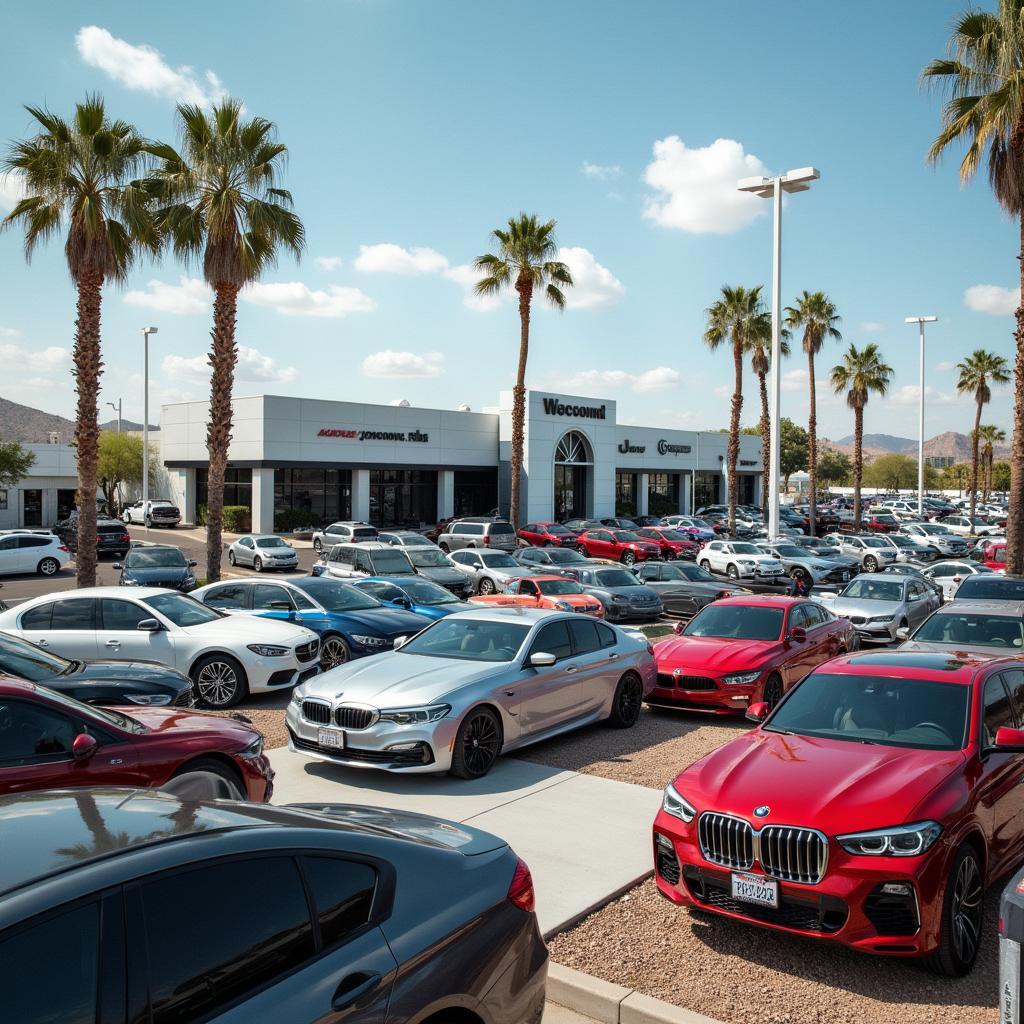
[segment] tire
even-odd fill
[[[244,786],[239,776],[225,765],[212,759],[200,759],[187,764],[177,771],[160,790],[188,800],[201,799],[215,799],[246,800],[246,795]]]
[[[549,548],[553,547],[553,544],[549,541],[545,541],[543,545],[541,545],[545,548]]]
[[[874,573],[878,571],[878,564],[877,559],[873,556],[867,556],[863,563],[865,572]]]
[[[349,661],[351,657],[351,652],[347,643],[341,635],[331,634],[323,639],[321,647],[321,667],[324,672]]]
[[[707,572],[711,573],[711,566],[709,560],[704,559],[699,562],[699,566]]]
[[[229,655],[221,654],[212,654],[199,659],[193,666],[190,674],[197,699],[204,708],[223,709],[235,706],[248,694],[248,686],[244,671],[238,661]]]
[[[38,565],[36,570],[39,575],[50,577],[56,575],[60,570],[60,564],[57,559],[50,557],[46,557],[41,560]]]
[[[448,554],[450,553],[450,549],[447,543],[442,543],[438,545],[440,549],[443,553]]]
[[[983,932],[984,888],[982,870],[979,855],[972,845],[964,843],[954,855],[944,891],[941,918],[939,946],[924,962],[930,971],[948,977],[960,977],[970,972],[976,960]]]
[[[131,518],[130,513],[124,512],[121,517],[123,522],[127,525],[131,525]]]
[[[613,697],[611,713],[605,721],[609,727],[620,729],[630,728],[636,725],[641,712],[643,701],[643,687],[640,678],[633,673],[627,673],[619,681]]]
[[[236,563],[235,556],[233,551],[229,549],[227,556],[227,560],[229,565],[233,567]]]
[[[577,553],[584,557],[589,557],[586,548],[582,545],[577,545],[576,548]]]
[[[777,674],[773,673],[766,681],[763,689],[762,700],[769,705],[769,710],[773,709],[779,702],[783,695],[783,686],[781,678]]]
[[[144,519],[144,526],[148,529],[153,527],[153,522],[151,516],[146,516]]]
[[[313,540],[313,548],[319,555],[322,551],[322,541],[318,538]]]
[[[635,554],[631,551],[627,551],[623,553],[621,561],[625,566],[631,566],[635,564],[636,560]]]
[[[729,579],[735,581],[739,579],[739,573],[737,567],[733,564],[730,563],[727,567],[726,574]]]
[[[263,571],[263,564],[262,560],[260,556],[255,556],[253,562],[253,568],[255,572],[260,573]]]
[[[502,743],[501,724],[494,712],[483,706],[469,712],[460,724],[453,746],[450,774],[461,779],[480,779],[489,772],[500,753]]]
[[[482,595],[490,595],[496,593],[496,588],[493,582],[485,576],[480,582],[478,586],[478,593]]]

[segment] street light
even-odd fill
[[[142,505],[144,527],[148,530],[148,521],[149,463],[148,428],[149,420],[148,401],[149,365],[148,344],[150,335],[158,333],[158,328],[150,326],[142,329],[144,340],[144,407],[143,430],[143,460]]]
[[[925,383],[925,323],[937,322],[938,318],[934,316],[905,317],[905,323],[911,324],[916,323],[919,327],[919,337],[920,341],[919,350],[919,425],[918,492],[918,514],[923,520],[924,466],[924,405]]]
[[[117,413],[117,433],[120,434],[122,429],[122,400],[119,398],[116,404],[108,401],[106,404]]]
[[[751,193],[761,198],[772,198],[774,202],[772,305],[771,381],[770,394],[770,447],[768,521],[768,537],[773,538],[779,537],[780,434],[781,297],[781,205],[782,192],[793,193],[809,190],[811,182],[820,178],[820,173],[814,166],[792,170],[774,177],[757,177],[741,179],[737,186],[740,191]]]

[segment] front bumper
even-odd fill
[[[613,602],[606,606],[606,619],[611,622],[638,621],[647,621],[657,619],[663,614],[664,604],[660,601],[652,605],[617,604]]]
[[[647,704],[660,707],[702,711],[719,714],[743,714],[761,685],[760,679],[751,684],[739,685],[724,684],[720,679],[709,676],[683,675],[677,676],[669,672],[659,672],[655,686],[644,698]]]
[[[878,623],[863,622],[859,623],[850,618],[853,627],[861,639],[884,643],[896,641],[896,634],[898,627],[898,618],[894,617],[891,621]]]
[[[250,692],[263,692],[294,686],[313,678],[320,673],[319,652],[311,661],[300,661],[292,650],[288,655],[280,657],[265,657],[246,652],[248,656],[243,663],[247,678]]]

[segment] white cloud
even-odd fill
[[[584,161],[581,167],[581,172],[585,177],[601,180],[608,180],[616,178],[620,176],[622,172],[621,166],[617,165],[602,165],[594,163],[588,161]]]
[[[210,308],[213,296],[210,288],[202,279],[189,277],[182,275],[177,286],[156,280],[147,281],[145,291],[131,290],[124,295],[124,303],[176,315],[193,315],[207,312]]]
[[[382,243],[374,245],[361,245],[359,254],[355,261],[356,269],[364,272],[406,274],[406,275],[444,272],[448,267],[448,260],[436,250],[425,247],[406,248],[392,243]]]
[[[668,390],[677,386],[680,381],[679,371],[668,367],[661,366],[636,374],[621,370],[588,370],[577,373],[565,380],[562,386],[566,389],[604,389],[627,390],[644,393]]]
[[[755,155],[745,153],[740,142],[728,139],[718,139],[709,146],[691,149],[676,135],[654,142],[652,162],[645,168],[644,181],[660,194],[647,199],[643,216],[661,225],[695,233],[732,233],[746,226],[767,210],[768,204],[755,196],[737,191],[737,183],[741,178],[767,175],[765,165]]]
[[[20,331],[14,328],[4,327],[0,327],[0,337],[16,337],[20,336]]]
[[[325,270],[330,271],[336,270],[340,268],[343,262],[340,256],[322,256],[316,258],[315,261],[319,267]]]
[[[435,377],[441,375],[444,371],[443,367],[444,355],[438,352],[431,352],[421,355],[407,351],[396,351],[388,349],[365,356],[361,366],[364,375],[371,377],[404,378],[412,378]]]
[[[283,315],[331,318],[342,318],[353,313],[364,313],[377,309],[374,300],[357,288],[331,285],[327,290],[314,290],[300,282],[278,282],[249,285],[241,293],[241,299],[252,304],[271,307]]]
[[[26,196],[24,177],[21,171],[11,170],[0,175],[0,209],[12,210],[17,203]]]
[[[915,384],[908,384],[900,387],[891,392],[886,396],[885,401],[890,401],[896,404],[917,406],[920,398],[920,387]],[[941,392],[930,386],[925,386],[925,400],[927,404],[951,404],[962,400],[957,394]]]
[[[226,91],[215,73],[208,70],[201,77],[189,66],[173,68],[165,61],[159,51],[146,44],[134,45],[113,35],[106,29],[93,25],[80,28],[76,36],[76,44],[79,54],[86,63],[101,70],[125,87],[165,97],[176,103],[188,103],[208,107],[226,95]]]
[[[559,259],[569,267],[574,283],[573,287],[565,289],[567,307],[577,309],[592,309],[609,305],[621,298],[625,291],[624,286],[609,270],[597,262],[593,256],[587,249],[580,247],[563,248],[559,249]]]
[[[867,333],[876,333],[880,332],[884,329],[884,325],[878,322],[868,321],[862,323],[860,326],[862,332]]]
[[[0,344],[0,364],[4,365],[8,372],[19,371],[50,372],[63,369],[69,364],[70,350],[61,347],[53,346],[33,351],[12,343]]]
[[[796,392],[806,392],[808,389],[809,375],[807,370],[800,368],[784,372],[781,378],[780,386],[783,391]]]
[[[966,289],[964,295],[965,305],[971,310],[992,315],[1006,315],[1014,312],[1020,301],[1020,293],[1019,288],[1005,288],[993,285],[979,284]]]
[[[950,360],[944,360],[935,365],[935,370],[939,372],[946,372],[952,370],[956,364]]]
[[[715,387],[713,392],[714,396],[720,399],[731,399],[732,395],[732,388],[727,385],[720,385]]]
[[[240,382],[277,383],[288,383],[296,380],[299,375],[296,368],[279,366],[275,359],[252,347],[238,346],[238,360],[235,371],[235,379]],[[205,355],[190,357],[169,355],[162,361],[162,372],[164,377],[177,381],[204,383],[209,380],[210,372],[209,356]]]

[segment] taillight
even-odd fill
[[[508,892],[507,899],[526,913],[532,913],[535,908],[535,894],[533,881],[531,873],[527,865],[521,858],[517,858],[516,866]]]
[[[67,553],[70,553],[70,549],[66,546],[61,544],[58,548],[59,551]]]
[[[654,651],[654,647],[652,642],[649,639],[646,644],[646,648],[648,653],[653,656],[655,652]]]
[[[490,540],[489,542],[489,537],[488,535],[484,535],[483,540],[483,545],[485,546],[489,546]]]

